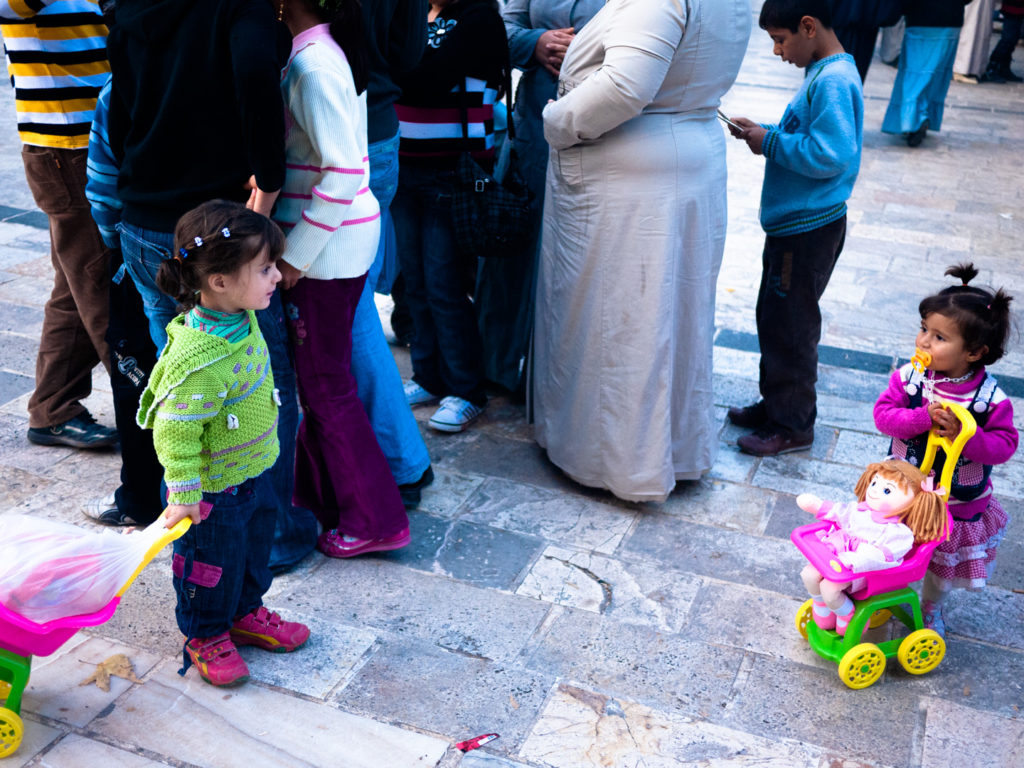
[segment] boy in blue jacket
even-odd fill
[[[803,84],[777,125],[760,125],[746,118],[733,118],[732,135],[746,142],[753,153],[766,156],[760,218],[766,237],[762,259],[763,270],[755,315],[760,347],[760,402],[728,410],[730,422],[755,431],[738,439],[741,451],[760,457],[811,448],[816,411],[817,350],[821,329],[819,302],[842,249],[846,232],[846,206],[861,164],[863,101],[861,82],[853,57],[845,53],[832,28],[829,0],[765,0],[758,23],[773,39],[775,56],[806,70]]]

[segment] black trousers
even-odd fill
[[[144,430],[137,425],[136,418],[139,402],[157,358],[157,351],[151,337],[141,298],[131,278],[121,270],[122,258],[119,250],[111,253],[111,269],[114,280],[120,278],[119,282],[110,282],[109,324],[106,336],[111,356],[110,372],[116,423],[120,438],[122,462],[121,485],[115,492],[115,501],[119,510],[141,524],[148,524],[156,520],[164,506],[161,495],[163,469],[156,456],[151,430]]]
[[[792,236],[780,237],[767,236],[763,253],[763,269],[756,309],[756,320],[761,353],[760,370],[760,390],[769,418],[775,425],[800,436],[812,431],[816,416],[817,350],[821,332],[819,301],[826,288],[845,241],[846,215],[818,229]]]
[[[1010,68],[1012,61],[1012,56],[1018,40],[1022,35],[1022,27],[1024,27],[1024,16],[1004,13],[1003,27],[1000,39],[990,55],[990,68]]]

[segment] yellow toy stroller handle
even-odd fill
[[[943,490],[943,502],[948,502],[954,470],[959,459],[963,448],[966,443],[975,433],[977,425],[975,419],[968,410],[959,404],[940,399],[939,402],[956,416],[961,423],[961,430],[954,440],[940,436],[934,428],[929,431],[925,453],[920,466],[921,471],[927,475],[933,465],[939,446],[943,449],[945,457],[942,473],[938,483]]]
[[[166,509],[158,519],[145,529],[143,535],[148,534],[155,537],[141,562],[130,577],[117,593],[117,597],[121,597],[151,560],[170,543],[179,538],[188,530],[192,523],[191,519],[186,516],[169,529],[165,528]]]

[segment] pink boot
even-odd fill
[[[835,629],[836,625],[836,616],[824,602],[820,595],[812,598],[812,616],[815,623],[820,629],[827,630]]]
[[[845,613],[835,612],[835,625],[836,631],[840,636],[844,636],[850,621],[855,613],[855,606],[852,602],[848,600],[849,608]]]

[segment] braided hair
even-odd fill
[[[257,257],[266,247],[270,261],[276,261],[284,252],[286,240],[278,226],[265,216],[248,209],[240,203],[219,199],[206,202],[187,212],[179,219],[175,231],[175,254],[161,264],[156,277],[156,283],[160,290],[177,300],[179,312],[185,312],[195,307],[206,280],[211,274],[232,274]]]
[[[944,273],[961,281],[960,285],[950,286],[922,300],[919,306],[919,312],[922,319],[933,313],[937,313],[949,318],[956,324],[968,352],[976,352],[988,348],[977,362],[973,364],[975,368],[992,364],[1005,354],[1011,327],[1010,303],[1013,298],[1001,288],[996,290],[968,285],[980,273],[971,262],[952,266]]]

